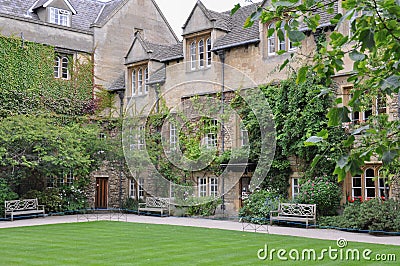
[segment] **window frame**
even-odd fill
[[[175,124],[174,123],[170,123],[170,130],[169,134],[170,138],[170,148],[175,149],[177,145],[178,136],[177,135],[177,129]]]
[[[206,143],[205,143],[207,148],[214,148],[218,146],[218,139],[217,141],[218,136],[217,131],[218,124],[218,120],[216,119],[212,119],[205,122],[208,123],[209,130],[207,132],[205,138]]]
[[[144,92],[146,95],[149,91],[149,84],[148,86],[149,78],[149,70],[147,66],[144,71]]]
[[[196,41],[192,41],[194,42],[191,42],[190,47],[190,56],[191,70],[195,70],[196,68],[196,60],[197,56],[196,51]]]
[[[136,183],[134,179],[132,178],[130,178],[129,181],[129,198],[134,199],[136,199]]]
[[[144,189],[144,178],[138,178],[137,183],[138,183],[137,188],[137,193],[138,199],[144,199],[145,194]]]
[[[212,53],[211,51],[212,47],[212,43],[211,38],[207,38],[206,43],[206,64],[208,67],[212,65]]]
[[[143,150],[145,146],[145,127],[143,126],[139,126],[138,129],[137,140],[137,144],[138,150]]]
[[[132,96],[136,95],[137,91],[136,90],[137,87],[136,86],[137,79],[136,78],[137,72],[136,74],[136,69],[132,69],[131,74],[131,94]]]
[[[350,183],[350,187],[351,191],[350,195],[352,200],[358,199],[361,200],[368,200],[373,198],[382,197],[381,188],[383,191],[384,187],[380,185],[381,180],[385,181],[386,180],[380,177],[380,172],[381,164],[367,164],[362,170],[362,174],[358,176],[351,176]],[[368,190],[374,191],[374,196],[372,197],[368,194]],[[386,183],[386,188],[389,196],[390,191],[390,187]],[[359,179],[358,183],[361,186],[355,186],[355,179]],[[368,175],[367,172],[369,170],[373,171],[373,176]],[[369,182],[373,182],[373,186],[367,184],[368,180],[366,179],[370,179]],[[359,193],[355,193],[356,189],[361,192],[361,196]]]
[[[69,60],[67,56],[63,56],[65,57],[62,57],[61,62],[61,78],[67,80],[69,79]]]
[[[60,78],[61,76],[60,77],[61,62],[61,58],[58,54],[55,58],[54,74],[54,78]]]
[[[210,177],[209,180],[209,195],[212,197],[218,197],[218,178],[216,177]]]
[[[291,178],[291,185],[292,199],[294,199],[299,195],[300,191],[300,183],[299,185],[300,178],[294,177],[295,178]]]
[[[199,62],[198,67],[201,69],[205,67],[205,52],[204,39],[200,39],[198,43],[198,54]]]
[[[143,71],[141,67],[138,70],[138,79],[137,77],[138,83],[137,82],[138,91],[138,95],[142,95],[143,93]]]
[[[267,52],[268,56],[272,56],[276,55],[276,33],[275,31],[272,35],[267,37]],[[267,32],[271,29],[275,27],[275,23],[270,23],[267,28]]]
[[[186,60],[191,66],[186,68],[191,71],[201,70],[210,68],[212,64],[212,44],[211,33],[202,33],[201,35],[197,36],[188,37],[186,40],[186,48],[185,48],[187,52],[186,56]]]
[[[240,128],[240,145],[241,147],[245,147],[249,145],[248,131],[246,127],[243,125],[241,125]]]
[[[71,23],[71,19],[70,21],[71,16],[71,12],[67,10],[62,9],[55,7],[49,7],[49,21],[50,23],[62,26],[70,27]]]
[[[207,178],[205,177],[198,177],[198,196],[201,197],[206,197],[207,195]]]
[[[53,72],[54,78],[58,79],[69,80],[70,78],[70,74],[69,70],[70,66],[70,60],[68,55],[61,55],[59,54],[55,56],[54,64],[54,68]]]

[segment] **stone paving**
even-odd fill
[[[344,239],[351,242],[360,242],[381,244],[400,245],[400,236],[391,236],[387,235],[383,236],[377,236],[364,233],[358,233],[348,232],[330,229],[323,229],[288,227],[275,226],[268,226],[268,232],[270,234],[285,235],[319,239],[332,240]],[[136,223],[159,224],[165,224],[183,226],[189,226],[230,230],[242,231],[242,224],[236,221],[228,220],[218,220],[198,218],[176,217],[164,217],[140,216],[133,214],[129,214],[122,219],[124,221]],[[42,218],[23,219],[12,221],[0,221],[0,228],[5,228],[27,226],[33,226],[49,224],[71,223],[82,222],[86,220],[76,215],[66,215],[64,216],[49,216]],[[267,233],[266,231],[257,231],[257,233]],[[102,218],[107,219],[106,215]]]

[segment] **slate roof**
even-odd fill
[[[122,73],[117,80],[114,81],[107,89],[107,90],[112,91],[117,91],[124,90],[125,88],[125,73]]]
[[[153,85],[159,83],[164,83],[166,79],[166,68],[167,67],[163,66],[162,67],[155,71],[151,73],[150,72],[150,77],[148,83],[147,81],[147,85]]]
[[[74,16],[73,14],[71,28],[73,29],[93,32],[92,26],[94,23],[99,24],[106,22],[112,13],[122,5],[126,0],[112,0],[109,2],[104,3],[96,0],[68,0],[77,12]],[[0,15],[6,15],[36,21],[40,21],[37,15],[28,11],[32,8],[40,7],[48,0],[0,0]]]
[[[256,9],[259,3],[255,3],[241,8],[232,16],[231,16],[229,28],[230,30],[227,34],[217,39],[214,43],[213,50],[214,50],[246,44],[258,42],[260,41],[259,30],[259,23],[254,23],[252,27],[245,29],[243,26],[246,20]],[[221,13],[221,16],[230,16],[230,10],[225,12]]]
[[[145,42],[148,48],[151,53],[150,59],[162,62],[183,58],[183,46],[182,42],[172,45],[164,45],[156,44],[148,42]]]

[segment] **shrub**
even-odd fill
[[[32,190],[26,193],[22,198],[38,198],[38,203],[45,206],[45,211],[49,213],[53,213],[71,211],[75,211],[87,208],[87,198],[83,190],[77,188],[73,186],[67,186],[60,188],[46,188],[44,191]]]
[[[317,204],[317,215],[336,215],[338,209],[340,205],[340,201],[342,192],[341,188],[334,179],[327,176],[323,176],[321,177],[317,177],[312,179],[308,179],[305,183],[301,184],[299,196],[297,198],[298,203],[313,204]]]
[[[395,201],[392,199],[385,201],[378,199],[372,199],[367,201],[361,202],[357,201],[353,203],[348,203],[345,207],[342,215],[334,217],[324,218],[320,219],[319,224],[325,226],[330,226],[363,230],[394,232],[400,232],[400,203]]]
[[[18,199],[18,195],[14,192],[11,189],[7,181],[2,178],[0,178],[0,217],[4,217],[4,201]]]
[[[239,216],[246,220],[247,219],[251,219],[253,223],[255,221],[259,223],[264,223],[269,216],[270,210],[277,210],[280,201],[283,201],[283,199],[276,191],[262,190],[258,190],[251,194],[244,202],[243,206],[239,212]]]
[[[40,205],[44,205],[45,206],[45,210],[47,213],[56,212],[61,212],[62,210],[62,199],[58,191],[58,189],[54,188],[47,188],[47,189],[43,191],[33,190],[28,191],[27,193],[22,196],[26,199],[31,198],[37,198]]]
[[[201,198],[191,197],[186,200],[186,204],[188,205],[186,213],[189,216],[210,216],[214,215],[217,207],[219,205],[223,202],[220,198],[208,197]]]
[[[138,207],[139,201],[135,199],[129,198],[127,198],[122,207],[124,208],[122,209],[129,210],[133,210],[137,211],[138,209]]]

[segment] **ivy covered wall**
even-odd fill
[[[92,64],[90,61],[90,55],[82,55],[76,56],[80,60],[70,60],[69,68],[70,76],[70,80],[54,79],[54,61],[56,54],[54,47],[24,41],[16,37],[7,37],[0,35],[0,117],[4,117],[21,114],[46,113],[54,113],[64,115],[83,115],[93,113],[97,104],[93,99],[93,83]]]

